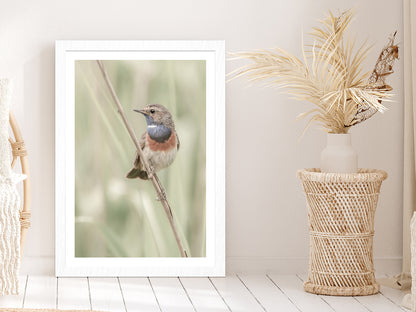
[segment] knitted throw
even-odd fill
[[[0,79],[0,295],[18,294],[18,273],[20,265],[20,223],[19,218],[20,198],[16,188],[16,184],[24,179],[24,175],[14,173],[11,168],[11,150],[9,140],[9,114],[11,94],[11,84],[9,79]]]

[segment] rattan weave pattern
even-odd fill
[[[307,203],[310,239],[310,248],[308,278],[304,285],[306,291],[318,294],[347,296],[356,295],[369,295],[379,292],[379,286],[376,282],[374,273],[373,254],[374,218],[382,181],[387,178],[387,173],[381,170],[361,169],[356,174],[332,173],[321,173],[319,169],[310,169],[298,170],[297,175],[302,181]]]

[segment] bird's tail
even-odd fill
[[[128,172],[126,176],[128,179],[132,179],[139,178],[144,180],[148,180],[148,176],[146,171],[138,168],[133,168]]]

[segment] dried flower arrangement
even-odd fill
[[[347,133],[351,127],[365,121],[379,111],[384,112],[385,108],[381,103],[391,97],[391,87],[385,83],[385,78],[393,72],[393,65],[398,56],[398,46],[394,43],[396,32],[390,37],[388,42],[381,52],[372,72],[364,72],[362,65],[368,54],[371,47],[365,42],[355,50],[356,38],[349,36],[344,40],[345,35],[354,15],[352,10],[348,10],[335,17],[332,11],[320,22],[322,27],[315,27],[311,33],[314,43],[309,50],[302,49],[303,55],[303,61],[283,49],[261,50],[250,52],[231,53],[233,59],[247,59],[253,62],[230,73],[233,78],[245,76],[251,81],[255,82],[264,81],[266,85],[284,87],[296,99],[302,101],[306,100],[316,105],[314,109],[299,115],[298,120],[312,114],[312,116],[305,129],[313,122],[318,122],[323,126],[324,130],[330,133]]]

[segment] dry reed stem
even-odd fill
[[[136,136],[132,128],[128,122],[127,118],[116,94],[102,61],[97,60],[98,65],[100,69],[104,79],[108,87],[112,97],[117,107],[118,111],[122,118],[123,122],[126,127],[131,138],[140,156],[140,158],[149,177],[160,201],[161,202],[166,214],[175,237],[181,256],[182,257],[188,257],[187,253],[185,249],[179,236],[175,222],[173,218],[172,211],[168,201],[164,192],[163,186],[155,172],[151,168],[148,162],[141,149]]]

